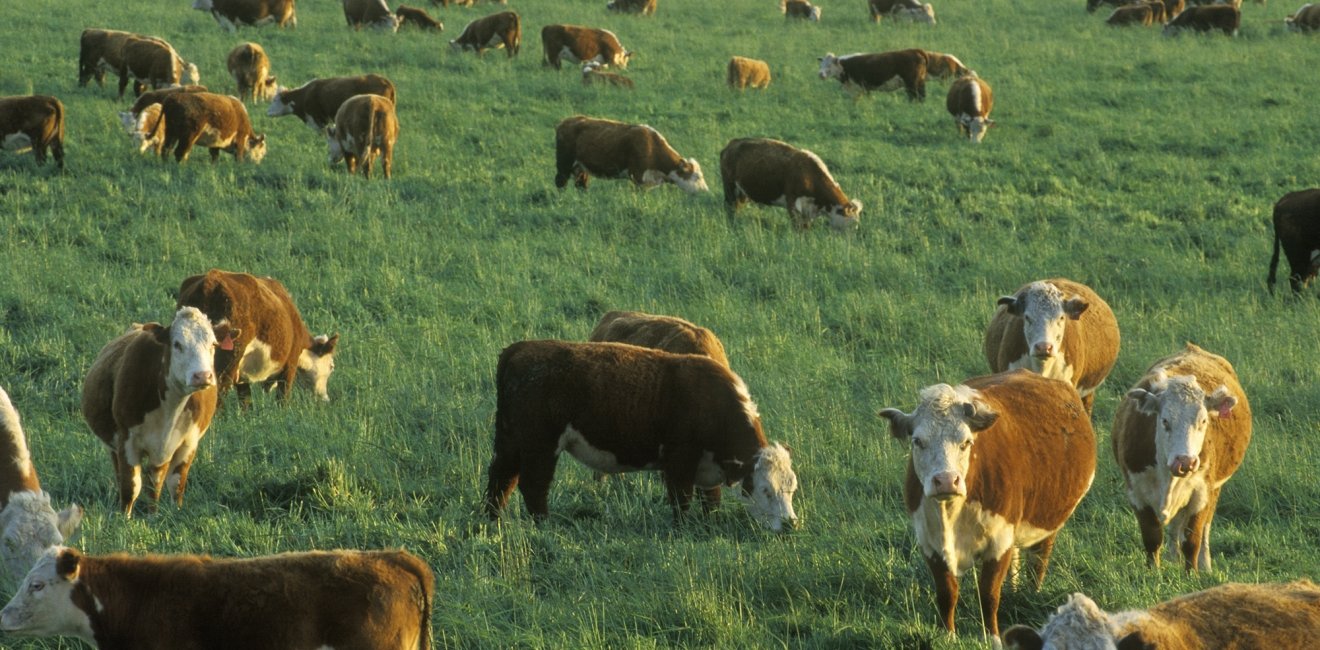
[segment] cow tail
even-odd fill
[[[433,604],[434,576],[429,566],[423,561],[405,550],[401,550],[395,555],[398,559],[396,563],[403,570],[414,577],[417,582],[415,596],[420,596],[420,626],[416,650],[430,650],[432,633],[431,617]]]
[[[1267,281],[1267,286],[1270,293],[1273,294],[1276,280],[1276,272],[1280,256],[1281,240],[1276,226],[1275,231],[1273,253],[1269,266]]]
[[[515,23],[509,47],[511,52],[516,56],[519,52],[522,38],[521,21],[519,20],[515,22]]]
[[[169,142],[164,141],[165,134],[160,132],[166,127],[166,115],[164,103],[160,103],[161,108],[160,113],[151,133],[146,135],[146,140],[158,142],[160,147],[160,154],[163,158],[167,154]],[[145,113],[146,109],[145,107],[142,112]]]
[[[65,134],[65,126],[64,107],[57,98],[53,103],[55,122],[53,132],[50,136],[50,143],[52,154],[61,170],[64,164],[64,150],[63,146]]]

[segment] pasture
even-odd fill
[[[1098,476],[1061,536],[1042,591],[1005,589],[1000,622],[1038,624],[1073,591],[1084,591],[1109,611],[1146,605],[1215,584],[1320,577],[1319,395],[1318,301],[1265,293],[1272,204],[1286,192],[1320,184],[1314,127],[1320,42],[1282,29],[1296,3],[1244,4],[1241,35],[1161,37],[1158,28],[1110,29],[1079,0],[936,0],[937,27],[869,23],[864,0],[823,0],[820,24],[786,23],[772,0],[661,0],[653,18],[607,14],[604,0],[512,0],[524,27],[522,55],[451,53],[446,41],[497,5],[427,9],[446,24],[445,33],[349,31],[335,0],[302,0],[296,29],[246,28],[231,36],[184,0],[124,3],[72,1],[2,7],[0,95],[53,94],[67,106],[67,172],[35,167],[30,154],[0,153],[0,379],[23,416],[36,466],[58,506],[75,500],[88,510],[77,546],[88,552],[199,552],[232,557],[317,548],[405,547],[429,561],[437,577],[433,632],[439,648],[983,648],[973,575],[964,576],[956,640],[937,627],[932,587],[900,500],[906,451],[874,413],[885,406],[912,410],[919,388],[986,373],[981,339],[997,298],[1034,279],[1063,276],[1090,284],[1113,307],[1123,333],[1118,365],[1097,394]],[[674,526],[659,480],[639,474],[599,484],[574,460],[561,459],[547,526],[534,527],[516,493],[500,526],[479,514],[493,426],[495,360],[502,347],[522,338],[583,339],[610,308],[678,315],[715,330],[760,407],[767,435],[794,448],[800,529],[779,537],[759,529],[737,502]],[[134,322],[169,321],[179,281],[212,267],[277,277],[290,288],[312,333],[342,333],[328,405],[300,390],[286,407],[261,394],[246,413],[229,399],[201,444],[184,505],[127,520],[118,515],[109,456],[78,414],[81,379],[99,348]],[[260,167],[195,153],[183,166],[135,154],[119,123],[113,88],[76,87],[78,36],[84,27],[124,29],[167,38],[214,92],[234,93],[223,56],[242,40],[261,43],[281,84],[293,87],[313,77],[379,72],[397,84],[400,127],[393,180],[354,178],[327,166],[325,140],[292,117],[265,118],[265,104],[248,108],[270,151]],[[1233,361],[1255,412],[1255,436],[1243,467],[1223,490],[1213,535],[1214,572],[1187,576],[1174,561],[1149,571],[1108,445],[1116,402],[1151,362],[1191,340]],[[793,231],[783,208],[746,207],[730,222],[720,201],[718,152],[730,138],[772,136],[819,153],[849,197],[865,203],[858,232]],[[671,186],[640,193],[623,181],[595,180],[587,193],[553,188],[553,125],[576,113],[651,124],[703,167],[712,193],[692,197]],[[850,100],[836,82],[817,79],[817,56],[914,47],[953,53],[995,87],[997,125],[978,148],[961,139],[943,104],[948,82],[931,80],[924,104],[887,92]],[[578,71],[542,69],[539,28],[554,21],[610,28],[633,52],[634,92],[580,84]],[[723,81],[731,54],[768,60],[775,78],[768,90],[730,93]],[[4,648],[74,648],[78,641],[5,639]]]

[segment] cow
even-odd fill
[[[1125,479],[1129,501],[1137,518],[1148,566],[1158,567],[1164,527],[1168,526],[1186,570],[1211,570],[1210,531],[1220,491],[1242,462],[1252,434],[1251,409],[1229,361],[1190,343],[1181,351],[1155,362],[1121,401],[1116,412],[1111,438],[1114,456]]]
[[[49,549],[27,575],[14,597],[0,612],[0,629],[17,636],[71,636],[105,650],[124,648],[163,648],[273,650],[304,648],[375,650],[429,650],[435,578],[425,562],[406,551],[317,551],[246,558],[214,558],[203,555],[86,555],[64,546]]]
[[[807,0],[781,0],[780,9],[787,19],[803,19],[811,21],[819,21],[821,14],[821,8],[812,4]]]
[[[1154,23],[1154,18],[1152,5],[1141,3],[1121,6],[1115,9],[1107,19],[1106,23],[1111,26],[1128,26],[1132,25],[1149,26]]]
[[[541,35],[543,50],[543,64],[560,70],[562,61],[566,60],[573,63],[596,61],[606,66],[626,68],[633,53],[624,49],[615,34],[607,30],[563,24],[551,24],[542,28]]]
[[[861,201],[848,199],[819,157],[813,153],[777,140],[762,138],[742,138],[731,140],[720,153],[720,167],[725,207],[730,218],[748,200],[764,205],[785,206],[796,229],[806,229],[815,218],[826,217],[834,229],[841,230],[858,226],[862,206]]]
[[[1285,25],[1290,31],[1299,32],[1310,32],[1320,30],[1320,4],[1314,4],[1308,3],[1299,8],[1295,13],[1285,19]]]
[[[388,79],[375,73],[360,76],[314,79],[295,89],[278,88],[267,112],[267,117],[276,117],[293,114],[316,132],[323,132],[327,125],[332,123],[342,103],[351,97],[361,94],[377,94],[397,103],[395,85]]]
[[[1288,280],[1294,294],[1300,293],[1320,271],[1320,187],[1288,193],[1276,202],[1273,211],[1274,246],[1267,279],[1267,288],[1273,294],[1280,250],[1286,255],[1290,271]]]
[[[1074,593],[1049,619],[1039,631],[1018,624],[1010,628],[1003,635],[1004,646],[1009,650],[1078,650],[1089,649],[1154,650],[1187,650],[1221,648],[1239,650],[1306,650],[1314,647],[1320,635],[1320,588],[1306,579],[1295,582],[1279,584],[1255,584],[1227,583],[1161,603],[1144,610],[1131,610],[1115,614],[1106,613],[1084,594]]]
[[[713,509],[719,486],[739,484],[755,520],[776,533],[797,525],[792,500],[798,484],[787,447],[766,441],[759,414],[742,380],[726,367],[705,356],[672,353],[619,343],[581,343],[545,340],[517,342],[501,351],[496,373],[497,399],[493,456],[489,469],[484,509],[493,520],[498,519],[515,485],[519,488],[528,511],[537,522],[549,517],[548,494],[558,456],[564,450],[591,469],[608,474],[655,469],[661,472],[676,521],[687,511],[696,487],[703,488],[703,508]]]
[[[267,149],[265,134],[254,134],[245,105],[237,98],[206,92],[180,92],[166,96],[161,103],[161,116],[157,129],[150,137],[163,139],[160,154],[163,159],[173,147],[176,161],[183,163],[194,146],[199,144],[209,150],[212,163],[217,161],[222,150],[233,154],[237,162],[247,159],[258,165],[264,157]]]
[[[635,88],[633,80],[620,74],[603,70],[600,63],[593,61],[584,64],[582,70],[582,82],[585,87],[594,84],[600,84],[629,89]]]
[[[0,148],[21,153],[30,148],[38,165],[44,164],[48,148],[59,170],[64,169],[64,106],[57,98],[45,95],[0,97]]]
[[[63,544],[74,536],[83,516],[83,509],[75,504],[57,513],[52,506],[50,496],[42,490],[27,444],[19,415],[6,391],[0,387],[0,563],[9,577],[14,581],[20,580],[40,558],[47,548]]]
[[[623,343],[681,354],[697,354],[707,356],[724,366],[730,367],[722,344],[712,331],[680,318],[632,311],[610,311],[603,316],[589,336],[589,342],[610,342]]]
[[[128,78],[134,78],[134,92],[139,95],[147,86],[157,90],[162,87],[180,85],[186,73],[190,84],[198,84],[200,79],[199,73],[196,65],[183,60],[169,43],[156,38],[131,36],[124,44],[122,52],[123,56],[122,66],[119,71],[120,79],[121,97]]]
[[[311,336],[290,294],[281,282],[273,278],[211,269],[204,274],[189,276],[181,282],[177,299],[177,308],[196,307],[213,322],[225,321],[236,329],[231,347],[216,350],[214,362],[218,392],[222,395],[233,386],[243,406],[250,404],[251,385],[262,383],[271,388],[279,385],[281,399],[287,400],[295,382],[310,389],[320,401],[330,401],[327,389],[328,381],[335,368],[334,358],[340,334]]]
[[[611,0],[605,5],[608,11],[619,13],[626,13],[651,16],[656,12],[657,0]]]
[[[87,28],[81,33],[80,40],[79,67],[79,86],[84,88],[93,77],[99,86],[103,87],[105,74],[107,70],[119,71],[123,66],[123,47],[128,38],[135,35],[128,32],[93,28]],[[123,97],[124,83],[120,84],[119,97]]]
[[[355,96],[344,102],[337,113],[334,124],[327,127],[326,136],[329,152],[329,165],[334,166],[341,160],[345,161],[349,174],[353,174],[360,167],[364,177],[369,178],[375,157],[380,156],[384,178],[389,179],[391,175],[393,150],[398,137],[399,127],[394,105],[392,101],[380,95],[365,94]]]
[[[1021,369],[968,380],[957,386],[939,384],[922,389],[913,414],[887,407],[878,414],[889,421],[892,436],[911,446],[904,485],[904,500],[922,554],[932,574],[941,622],[950,633],[954,632],[959,577],[979,561],[978,591],[983,624],[989,636],[999,636],[997,614],[1002,584],[1020,549],[1026,548],[1037,590],[1043,581],[1057,535],[1091,485],[1096,469],[1096,438],[1078,394],[1068,384]]]
[[[926,70],[928,77],[933,77],[941,79],[955,79],[972,73],[955,55],[931,51],[925,51],[927,62]]]
[[[1163,32],[1164,36],[1171,36],[1188,29],[1200,32],[1208,32],[1219,29],[1229,36],[1236,36],[1240,25],[1240,11],[1235,6],[1215,4],[1211,5],[1189,7],[1170,20],[1165,26]]]
[[[432,30],[441,33],[444,29],[444,24],[431,16],[423,9],[400,4],[396,9],[396,14],[399,19],[401,28],[404,25],[412,25],[423,30]]]
[[[127,112],[120,112],[121,121],[126,131],[132,138],[135,146],[140,153],[152,152],[159,156],[164,143],[165,128],[162,122],[161,103],[166,96],[178,92],[206,92],[207,87],[199,85],[187,85],[146,91],[138,97]]]
[[[1086,285],[1062,278],[1029,282],[1010,296],[1001,296],[986,331],[983,350],[992,373],[1022,368],[1069,383],[1076,388],[1088,413],[1092,411],[1095,390],[1102,384],[1117,360],[1120,338],[1117,321],[1108,304]]]
[[[178,310],[168,327],[158,323],[134,324],[127,332],[109,342],[100,352],[85,377],[80,408],[90,430],[107,445],[116,474],[122,513],[130,518],[142,485],[140,466],[147,468],[152,482],[152,509],[166,486],[173,494],[177,505],[181,506],[189,472],[201,438],[205,435],[215,410],[217,396],[214,351],[217,347],[229,349],[240,331],[224,320],[213,324],[199,309],[187,307]]]
[[[737,56],[732,56],[729,62],[727,70],[727,83],[731,89],[742,90],[748,87],[759,89],[767,88],[771,81],[771,74],[768,64],[764,61]]]
[[[913,22],[933,25],[937,24],[934,8],[930,3],[926,3],[917,8],[909,7],[898,7],[890,14],[896,23],[899,19],[909,20]]]
[[[884,17],[905,10],[920,10],[923,5],[917,0],[868,0],[868,10],[872,21],[876,23],[881,22]]]
[[[577,115],[563,120],[556,125],[555,136],[556,167],[555,186],[563,190],[571,177],[579,189],[586,190],[592,174],[605,178],[629,178],[637,188],[648,189],[670,182],[691,193],[708,191],[699,163],[693,158],[682,158],[658,131],[647,125],[638,125]]]
[[[838,78],[845,90],[867,92],[879,89],[889,89],[893,83],[901,82],[909,99],[913,101],[924,101],[926,94],[925,86],[928,64],[926,52],[920,48],[880,53],[858,53],[840,56],[829,53],[819,59],[820,67],[819,75],[821,79]]]
[[[238,26],[257,26],[274,23],[281,27],[296,27],[295,0],[194,0],[192,9],[210,12],[220,27],[231,33],[236,32]]]
[[[991,87],[972,70],[955,80],[951,85],[946,100],[946,109],[954,119],[961,135],[965,136],[974,144],[981,143],[988,129],[995,126],[996,122],[989,117],[994,99]]]
[[[377,29],[387,29],[396,33],[400,25],[400,19],[395,13],[391,12],[385,0],[342,0],[343,11],[348,26],[356,30],[365,25]]]
[[[451,48],[458,52],[469,50],[475,51],[480,57],[486,49],[497,48],[504,48],[508,59],[518,55],[521,42],[521,27],[519,14],[512,11],[504,11],[471,21],[466,25],[458,38],[450,41]]]
[[[227,67],[230,74],[235,79],[240,99],[251,99],[255,101],[269,101],[277,90],[276,77],[270,74],[270,61],[264,50],[259,44],[249,42],[238,45],[230,51],[227,57]]]

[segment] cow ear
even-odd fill
[[[66,580],[71,582],[77,579],[79,575],[81,555],[76,549],[70,548],[65,548],[60,551],[56,559],[55,569],[58,576]]]
[[[1134,401],[1139,412],[1151,416],[1156,416],[1160,413],[1159,394],[1140,388],[1134,388],[1125,395]]]
[[[1043,640],[1036,630],[1024,625],[1013,625],[1001,635],[1005,650],[1041,650],[1043,646]]]
[[[1021,316],[1024,310],[1022,302],[1017,296],[1001,296],[996,303],[999,305],[1005,306],[1007,313],[1016,316]]]
[[[973,433],[983,431],[993,425],[999,416],[999,414],[993,411],[984,403],[977,401],[974,401],[963,404],[964,418],[967,422],[969,427]]]
[[[142,330],[151,334],[157,342],[163,345],[168,345],[170,338],[170,328],[153,322],[154,323],[148,323],[142,326]]]
[[[326,341],[322,347],[322,355],[332,354],[335,351],[340,334],[336,332],[328,339]]]
[[[82,507],[75,503],[57,514],[57,528],[66,543],[75,536],[78,531],[78,527],[83,517],[84,511]]]
[[[1221,384],[1214,392],[1206,396],[1204,400],[1205,406],[1208,411],[1215,414],[1219,418],[1224,419],[1230,417],[1233,408],[1237,405],[1238,401],[1236,397],[1230,394],[1226,386]]]
[[[1070,319],[1075,320],[1079,319],[1082,314],[1088,309],[1089,305],[1085,300],[1078,298],[1071,298],[1063,302],[1063,309],[1065,313]]]
[[[889,420],[891,428],[891,435],[898,440],[906,441],[910,439],[913,433],[913,419],[912,415],[906,414],[897,409],[891,408],[882,409],[878,414],[879,416]]]
[[[1118,641],[1116,645],[1117,650],[1158,650],[1158,646],[1146,640],[1141,632],[1137,631],[1127,635]]]

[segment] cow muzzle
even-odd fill
[[[943,501],[959,497],[966,496],[966,486],[960,473],[954,472],[943,472],[932,476],[926,496],[937,500]]]
[[[197,371],[193,373],[190,378],[190,389],[198,390],[210,387],[216,384],[215,372],[208,370],[203,371]]]
[[[1032,349],[1032,356],[1038,359],[1044,360],[1054,356],[1055,348],[1052,343],[1044,342],[1042,343],[1036,343]]]
[[[1199,467],[1200,462],[1198,456],[1180,455],[1173,458],[1168,465],[1171,473],[1174,477],[1184,478],[1196,471]]]

